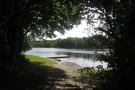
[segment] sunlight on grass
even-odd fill
[[[27,54],[25,54],[26,58],[30,59],[30,62],[41,62],[45,65],[49,66],[53,66],[53,65],[57,64],[57,62],[52,60],[48,58],[45,58],[33,55]]]

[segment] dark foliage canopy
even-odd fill
[[[75,25],[79,25],[82,18],[82,9],[83,11],[82,3],[78,2],[80,1],[64,0],[6,0],[2,0],[0,4],[0,37],[1,41],[0,42],[0,46],[3,48],[0,50],[0,52],[5,55],[0,56],[0,58],[5,59],[5,57],[6,55],[10,57],[11,57],[11,61],[15,60],[15,58],[16,54],[20,54],[22,50],[22,43],[26,34],[31,35],[34,37],[43,38],[44,36],[48,37],[52,37],[55,36],[53,31],[57,31],[63,34],[66,31],[64,30],[69,30]]]

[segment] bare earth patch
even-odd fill
[[[57,80],[53,83],[55,83],[55,90],[92,90],[89,86],[89,85],[82,82],[81,83],[80,75],[77,71],[77,70],[78,69],[74,68],[60,64],[58,64],[53,67],[56,68],[63,70],[67,76],[66,75],[66,79],[65,77],[61,78],[60,79],[62,80]],[[59,75],[62,73],[57,73],[57,71],[53,74],[57,74]]]

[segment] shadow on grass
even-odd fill
[[[67,76],[64,71],[58,68],[56,68],[49,66],[44,66],[43,63],[39,62],[35,62],[33,63],[29,63],[18,65],[14,67],[10,67],[9,69],[5,70],[0,70],[1,74],[0,75],[0,84],[1,82],[0,87],[1,85],[0,90],[56,90],[55,87],[55,81],[59,81],[60,80],[61,82],[62,78],[67,78]]]

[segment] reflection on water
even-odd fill
[[[56,52],[57,55],[63,55],[61,54],[67,55],[71,57],[75,57],[77,59],[82,58],[86,60],[90,60],[90,59],[94,61],[95,61],[97,55],[98,56],[100,54],[91,54],[79,53],[65,52]]]
[[[104,52],[100,50],[100,51],[91,50],[75,49],[69,49],[53,48],[34,48],[31,50],[26,52],[27,54],[31,54],[40,56],[45,57],[55,56],[64,55],[68,55],[71,57],[69,58],[60,58],[58,59],[62,61],[60,62],[74,62],[78,64],[83,67],[94,67],[98,65],[102,64],[105,69],[107,66],[107,64],[103,62],[97,61],[95,60],[96,56],[100,54],[101,53],[102,53]]]

